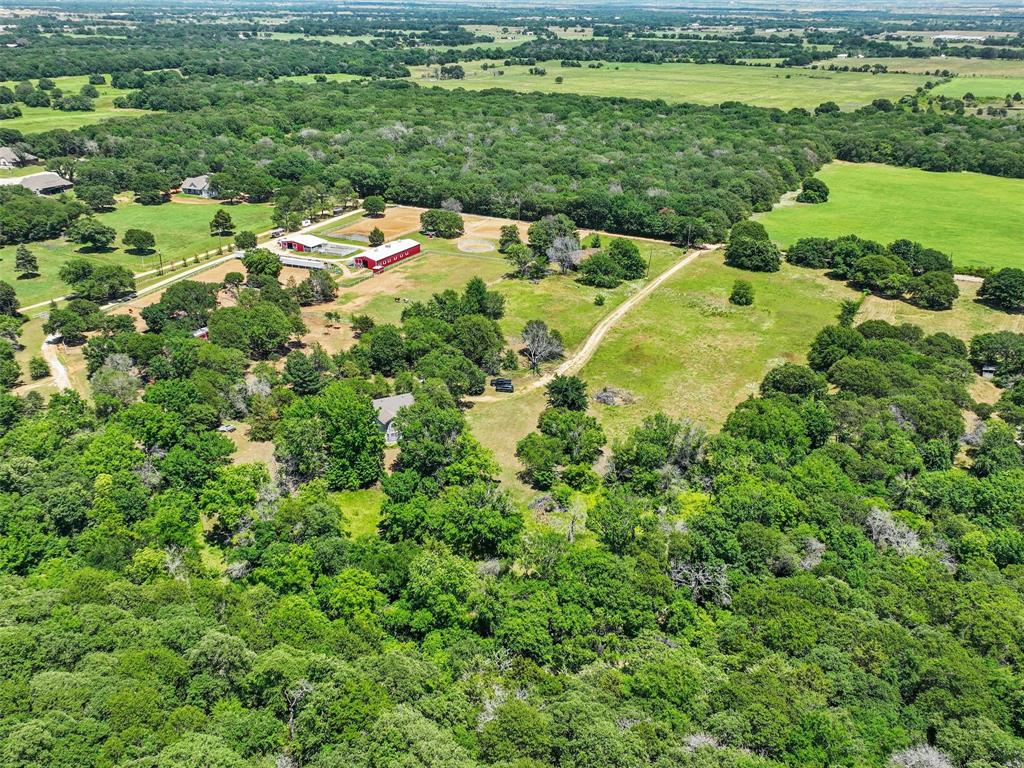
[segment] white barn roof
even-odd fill
[[[321,247],[327,244],[326,240],[320,238],[310,234],[296,234],[284,236],[282,240],[295,243],[301,245],[306,248],[314,248]]]
[[[359,258],[364,258],[376,262],[386,258],[411,247],[420,245],[417,241],[410,238],[405,238],[390,242],[380,246],[363,251],[356,256]]]

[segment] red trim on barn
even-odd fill
[[[282,247],[288,250],[296,252],[314,252],[314,249],[308,248],[302,244],[289,239],[281,239],[279,242]]]
[[[370,269],[376,274],[382,271],[387,267],[404,259],[421,252],[421,245],[417,243],[380,259],[379,260],[367,255],[359,255],[355,257],[354,262],[357,266]]]

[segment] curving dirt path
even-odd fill
[[[71,388],[71,383],[67,368],[61,361],[57,352],[56,344],[44,341],[41,348],[41,355],[49,365],[52,378],[55,385],[59,390],[63,391]]]
[[[539,377],[517,387],[515,392],[509,395],[490,394],[464,398],[470,402],[491,402],[504,401],[534,390],[547,384],[557,375],[564,375],[582,368],[594,355],[605,336],[629,310],[644,300],[663,283],[702,254],[721,247],[721,243],[703,246],[690,252],[627,299],[596,325],[581,347],[570,357],[565,360],[552,370]]]

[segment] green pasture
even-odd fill
[[[261,37],[276,40],[290,41],[295,40],[308,40],[318,42],[327,42],[341,45],[362,42],[369,42],[374,38],[370,35],[330,35],[308,36],[302,33],[280,32],[272,32],[267,35],[261,35]]]
[[[662,411],[674,417],[687,417],[715,430],[738,402],[755,393],[761,379],[769,369],[781,363],[802,361],[810,341],[820,328],[834,320],[841,298],[853,295],[843,284],[826,279],[820,272],[785,266],[779,274],[749,273],[724,266],[720,251],[702,255],[663,284],[644,301],[627,313],[604,338],[600,348],[580,373],[594,391],[605,386],[626,390],[637,399],[632,405],[593,406],[610,436],[620,437],[650,414]],[[755,300],[752,307],[736,307],[727,301],[735,279],[745,279],[754,284]]]
[[[495,288],[506,297],[506,313],[500,324],[507,338],[515,338],[520,334],[526,322],[532,319],[542,319],[561,333],[567,350],[572,351],[581,345],[596,324],[641,287],[646,281],[626,282],[614,289],[600,289],[582,285],[572,276],[553,275],[536,283],[515,279],[504,280]],[[645,258],[650,258],[652,279],[684,256],[682,250],[666,244],[657,244],[639,241],[641,252]],[[604,296],[604,303],[599,306],[595,302],[598,296]]]
[[[949,97],[962,98],[965,94],[970,93],[979,100],[1002,99],[1008,95],[1018,94],[1024,92],[1024,74],[1016,77],[972,76],[963,76],[955,78],[934,88],[932,93]]]
[[[116,97],[128,93],[126,89],[115,88],[109,85],[110,76],[106,74],[107,84],[98,86],[99,97],[93,100],[95,110],[90,112],[66,112],[46,107],[28,107],[20,102],[16,104],[22,111],[22,117],[0,121],[0,127],[13,128],[25,134],[34,133],[57,129],[69,130],[97,123],[113,117],[131,117],[153,113],[147,110],[114,108],[113,102]],[[88,76],[68,76],[52,78],[58,88],[62,89],[66,95],[76,95],[88,81]],[[17,85],[17,81],[0,82],[0,84],[12,88]],[[33,85],[38,81],[32,79]]]
[[[966,58],[933,56],[924,58],[908,57],[886,57],[855,59],[835,59],[819,62],[817,66],[826,66],[833,64],[840,66],[871,66],[878,64],[887,66],[890,71],[897,72],[922,73],[946,70],[963,75],[978,75],[996,77],[1024,77],[1024,60]]]
[[[311,84],[316,83],[315,78],[319,75],[309,74],[304,75],[286,76],[277,79],[281,81],[289,81],[304,84]],[[322,74],[329,82],[346,82],[361,79],[360,76],[342,73]]]
[[[852,233],[884,243],[906,237],[950,254],[956,266],[1024,266],[1024,258],[1019,233],[1012,223],[1024,219],[1024,181],[973,173],[940,173],[874,164],[831,163],[817,174],[830,188],[830,200],[822,205],[785,204],[757,217],[765,225],[773,239],[785,248],[799,238],[814,236],[833,237]]]
[[[853,73],[803,69],[706,64],[670,64],[606,63],[600,68],[562,68],[558,61],[541,62],[547,73],[543,76],[530,75],[526,66],[505,67],[497,60],[498,69],[481,70],[481,61],[462,63],[467,75],[463,80],[439,80],[434,77],[436,66],[412,67],[412,79],[420,85],[473,90],[500,88],[523,92],[561,92],[597,96],[661,99],[673,103],[717,104],[726,101],[740,101],[757,106],[788,109],[794,107],[811,108],[827,100],[835,101],[844,109],[856,108],[879,98],[899,99],[927,81],[919,75]],[[564,82],[556,83],[556,77],[562,77]]]
[[[0,247],[0,279],[8,282],[15,287],[22,305],[30,305],[64,294],[67,288],[58,276],[59,266],[72,258],[84,258],[99,263],[124,265],[137,273],[158,267],[161,255],[165,264],[198,254],[230,243],[230,238],[216,238],[209,235],[209,222],[219,206],[170,202],[159,206],[145,206],[134,203],[122,203],[113,211],[96,216],[101,222],[116,229],[118,236],[114,246],[104,251],[94,251],[62,239],[27,244],[39,261],[40,275],[27,279],[18,279],[14,271],[15,246]],[[271,227],[271,206],[267,204],[240,204],[226,206],[238,230],[265,231]],[[133,228],[148,230],[154,234],[159,252],[141,256],[129,253],[121,246],[121,237],[125,230]]]
[[[478,276],[490,284],[501,279],[507,270],[507,262],[496,253],[484,254],[462,252],[452,243],[439,240],[429,240],[417,234],[410,236],[424,243],[423,252],[401,262],[386,271],[383,276],[370,277],[349,288],[342,288],[335,305],[344,314],[369,314],[379,323],[399,323],[402,311],[411,302],[428,300],[432,294],[449,289],[460,291],[471,278]]]
[[[724,265],[720,251],[700,256],[635,307],[606,335],[599,349],[580,374],[594,391],[606,385],[627,390],[637,398],[633,404],[616,406],[592,405],[610,438],[621,437],[648,416],[659,411],[699,422],[714,432],[738,402],[755,393],[766,371],[784,362],[804,362],[807,348],[819,329],[835,320],[841,300],[858,295],[844,283],[827,278],[823,271],[783,265],[780,273],[747,273]],[[961,295],[951,311],[937,312],[914,307],[905,302],[868,296],[857,318],[919,325],[930,333],[943,331],[967,340],[979,333],[998,330],[1024,331],[1024,317],[995,310],[975,300],[979,283],[960,282]],[[754,305],[740,308],[727,302],[735,279],[745,279],[755,286]]]

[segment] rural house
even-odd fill
[[[371,402],[377,412],[377,419],[381,430],[384,434],[386,445],[395,445],[401,438],[401,434],[394,424],[394,420],[399,410],[414,403],[414,396],[410,393],[375,399]]]
[[[49,195],[61,193],[73,187],[72,183],[54,172],[41,172],[18,178],[0,179],[0,184],[12,185],[17,184],[39,195]]]
[[[0,169],[9,169],[18,168],[36,162],[39,158],[32,154],[9,147],[0,147]]]
[[[213,198],[217,196],[216,191],[211,185],[209,175],[204,174],[199,176],[186,178],[181,185],[181,190],[182,194],[199,196],[205,198]]]
[[[353,261],[355,266],[371,269],[375,275],[388,266],[420,252],[422,246],[417,241],[406,238],[366,250],[356,256]]]

